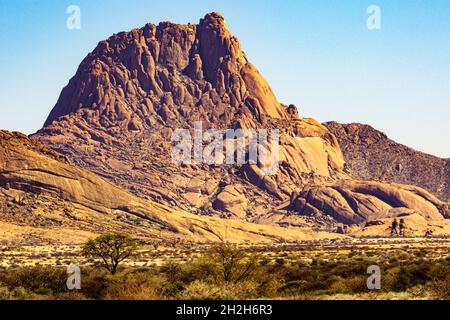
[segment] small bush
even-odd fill
[[[427,266],[410,266],[408,267],[400,267],[393,280],[391,284],[391,289],[398,292],[402,291],[406,291],[407,289],[412,287],[418,284],[426,283],[427,277]]]
[[[165,284],[162,288],[162,294],[166,297],[171,297],[169,298],[175,297],[185,290],[185,285],[183,282],[179,281],[174,281],[176,282],[170,282]]]
[[[443,280],[450,279],[450,266],[448,266],[440,264],[435,264],[428,269],[427,276],[433,281],[438,281]]]
[[[289,281],[287,282],[279,288],[279,292],[291,294],[294,293],[296,293],[302,290],[307,282],[303,280],[292,280],[294,281]]]
[[[250,281],[248,281],[237,283],[223,284],[219,285],[202,281],[201,280],[197,280],[187,286],[185,290],[177,297],[178,299],[189,300],[228,300],[251,299],[256,298],[255,293],[256,284]]]
[[[0,287],[0,300],[25,300],[30,298],[31,297],[30,293],[26,291],[23,287],[19,287],[11,289],[7,287]]]
[[[430,286],[431,292],[433,296],[435,299],[450,300],[450,278],[445,279],[431,282]]]
[[[46,295],[49,294],[63,292],[67,290],[66,282],[67,278],[66,270],[63,268],[57,268],[38,266],[33,267],[24,267],[14,271],[15,272],[9,272],[3,280],[9,288],[16,288],[21,287],[33,293]]]
[[[368,291],[367,284],[367,278],[366,276],[358,275],[346,280],[346,288],[347,286],[349,292],[352,293],[361,293],[366,292]]]

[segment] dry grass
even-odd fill
[[[141,247],[138,255],[124,266],[117,275],[112,276],[101,270],[91,267],[93,262],[82,257],[78,245],[3,247],[1,261],[4,267],[0,279],[0,299],[145,299],[375,299],[449,299],[450,285],[450,239],[430,239],[412,238],[408,239],[351,239],[288,243],[272,245],[240,245],[251,256],[258,255],[257,267],[248,278],[237,283],[224,283],[216,273],[219,269],[211,259],[209,251],[212,244],[197,245],[187,242],[148,244]],[[82,273],[82,292],[70,292],[58,289],[59,280],[65,277],[65,267],[71,264],[81,265]],[[374,264],[382,268],[382,290],[372,292],[366,288],[367,267]],[[43,280],[44,284],[32,280],[34,276]]]

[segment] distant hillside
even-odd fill
[[[350,124],[342,124],[335,122],[324,123],[328,128],[338,139],[347,164],[353,175],[362,179],[372,179],[391,182],[416,185],[428,190],[442,200],[446,201],[450,201],[450,159],[443,159],[427,154],[420,152],[391,140],[383,133],[375,129],[368,125],[354,123]]]

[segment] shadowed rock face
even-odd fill
[[[361,179],[371,179],[383,181],[416,185],[426,189],[438,197],[446,201],[450,201],[450,160],[440,158],[420,152],[391,140],[383,133],[367,125],[359,124],[341,124],[334,122],[330,122],[325,124],[328,128],[338,139],[347,164],[353,175]]]
[[[413,202],[401,202],[402,192],[387,192],[388,197],[379,197],[377,191],[369,188],[362,193],[373,197],[369,199],[371,210],[347,210],[346,204],[364,197],[348,186],[348,197],[335,197],[330,201],[323,198],[330,192],[310,193],[311,185],[329,190],[329,185],[351,177],[345,169],[343,157],[336,137],[323,125],[312,119],[300,118],[294,105],[287,106],[278,102],[271,88],[241,50],[238,40],[230,34],[222,16],[216,12],[205,16],[198,25],[181,25],[165,22],[158,25],[148,24],[143,28],[117,34],[102,42],[83,60],[76,74],[62,92],[43,129],[36,133],[33,137],[66,156],[77,165],[90,170],[143,198],[198,214],[240,219],[284,223],[283,217],[309,215],[320,225],[333,230],[336,222],[355,224],[396,211],[391,208],[410,208],[431,219],[442,218],[442,203],[425,198],[417,199],[422,205],[413,206]],[[252,128],[280,129],[280,165],[278,173],[267,177],[259,166],[187,165],[180,166],[171,161],[171,134],[178,128],[191,128],[196,121],[202,121],[203,129]],[[410,187],[384,185],[380,189],[406,190]],[[421,211],[432,207],[432,214]],[[304,209],[310,205],[316,210]]]

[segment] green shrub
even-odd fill
[[[174,281],[176,282],[169,282],[165,284],[162,288],[162,294],[166,297],[172,298],[175,297],[180,294],[185,290],[185,285],[183,282],[179,281]]]
[[[151,277],[143,279],[136,277],[128,277],[122,280],[111,281],[107,287],[104,292],[104,299],[109,300],[152,300],[161,299],[162,297],[159,290],[162,286],[163,280],[157,277]]]
[[[329,292],[337,294],[338,293],[349,293],[349,289],[346,282],[346,279],[345,279],[341,277],[337,277],[331,284],[329,288]]]
[[[82,271],[82,275],[81,290],[86,297],[90,299],[103,299],[105,295],[105,291],[106,291],[109,285],[110,280],[106,271],[102,269],[92,268],[86,269],[85,267]]]
[[[208,255],[213,265],[215,265],[217,271],[214,275],[216,281],[227,283],[237,283],[242,282],[250,278],[257,266],[257,262],[259,258],[256,254],[249,254],[244,250],[235,245],[223,243],[212,248]]]
[[[361,293],[366,292],[368,291],[367,284],[367,277],[362,275],[359,275],[345,280],[346,287],[347,287],[349,292],[352,293]]]
[[[392,281],[390,288],[391,290],[399,292],[402,291],[406,291],[407,289],[419,284],[424,284],[429,279],[427,274],[428,270],[428,265],[413,265],[411,266],[404,266],[400,267],[396,273]]]
[[[435,264],[430,267],[427,273],[427,275],[432,281],[436,281],[450,279],[450,267],[442,264]]]
[[[67,274],[65,268],[57,268],[38,266],[33,267],[25,267],[12,271],[8,272],[6,276],[3,280],[9,288],[16,288],[21,287],[33,293],[45,295],[48,294],[63,292],[67,290],[66,282],[67,278]]]
[[[278,273],[269,273],[266,269],[262,268],[256,268],[253,273],[249,276],[248,280],[254,284],[255,288],[255,293],[256,297],[267,298],[271,298],[276,297],[278,293],[280,288],[283,284],[283,280],[282,276]]]
[[[169,275],[165,273],[166,277],[170,278],[174,281],[178,281],[182,282],[186,284],[193,282],[197,280],[212,280],[218,277],[218,269],[215,263],[204,257],[188,262],[181,266],[180,272],[176,274]]]
[[[25,300],[30,298],[31,297],[30,293],[26,291],[23,287],[19,287],[11,289],[7,287],[0,287],[0,300]]]
[[[307,282],[304,280],[292,280],[294,281],[289,281],[284,284],[279,288],[279,292],[284,293],[291,294],[296,293],[302,291],[305,286]]]
[[[159,273],[160,272],[166,276],[168,282],[176,282],[180,280],[183,276],[183,266],[177,263],[169,262],[160,267]]]

